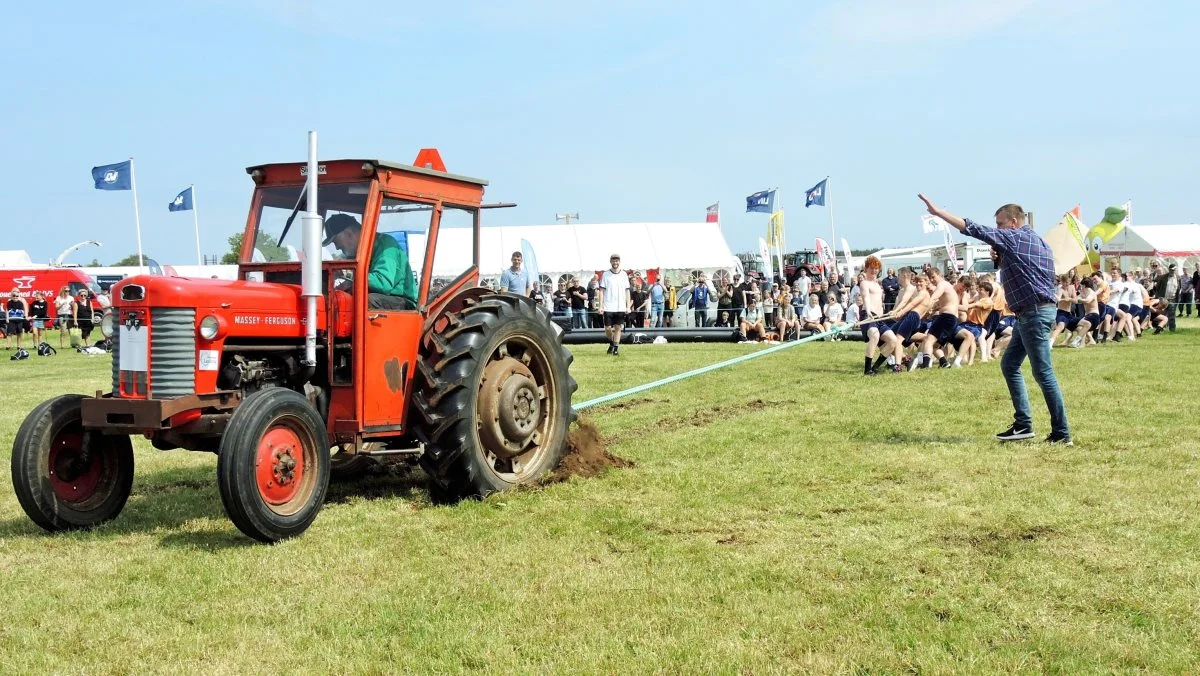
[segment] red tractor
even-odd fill
[[[528,298],[479,287],[480,217],[485,181],[447,173],[436,150],[422,150],[414,166],[365,159],[317,162],[315,133],[309,136],[309,162],[262,165],[247,169],[255,185],[235,281],[142,275],[115,284],[104,331],[113,341],[112,392],[55,397],[33,409],[13,441],[12,479],[19,502],[32,520],[50,532],[91,527],[117,517],[130,494],[135,467],[130,435],[143,434],[155,448],[216,452],[218,488],[227,514],[242,532],[267,543],[303,533],[322,507],[332,471],[352,471],[372,456],[405,457],[420,461],[437,501],[481,496],[535,480],[556,466],[564,451],[576,384],[568,372],[572,360],[547,312]]]

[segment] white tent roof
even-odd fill
[[[1145,225],[1129,226],[1102,247],[1101,255],[1148,256],[1177,258],[1195,256],[1200,256],[1200,224],[1182,224],[1178,225]]]
[[[533,248],[540,274],[580,273],[607,269],[609,256],[615,252],[621,255],[623,269],[641,270],[656,269],[669,270],[680,269],[709,270],[721,268],[732,269],[735,259],[717,223],[640,223],[590,224],[573,223],[568,225],[490,226],[481,229],[480,274],[485,277],[498,275],[509,266],[512,252],[521,250],[521,239],[527,240]],[[471,230],[467,228],[448,228],[440,232],[434,272],[434,276],[452,276],[469,268],[472,253]],[[419,261],[425,252],[425,235],[420,233],[409,233],[408,238],[410,260]]]
[[[32,260],[26,251],[22,250],[0,250],[0,268],[26,268],[34,266]]]

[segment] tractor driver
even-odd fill
[[[375,309],[416,310],[416,283],[406,253],[391,235],[377,232],[368,271],[367,287],[368,291],[368,307]],[[326,236],[322,245],[334,244],[347,258],[355,258],[361,240],[361,224],[353,217],[347,214],[335,214],[325,221]]]

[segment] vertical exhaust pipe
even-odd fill
[[[322,254],[323,224],[318,208],[318,181],[317,132],[312,130],[308,134],[307,184],[307,208],[302,217],[303,259],[301,276],[302,296],[306,301],[305,346],[303,365],[310,367],[316,367],[317,327],[317,314],[318,302],[322,295],[321,283],[322,279]]]

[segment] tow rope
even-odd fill
[[[774,353],[827,337],[858,329],[862,324],[880,321],[877,319],[863,321],[850,326],[838,327],[822,333],[814,334],[798,340],[785,342],[759,351],[743,355],[702,367],[623,390],[605,395],[574,405],[575,411],[581,411],[619,399],[707,373]]]

